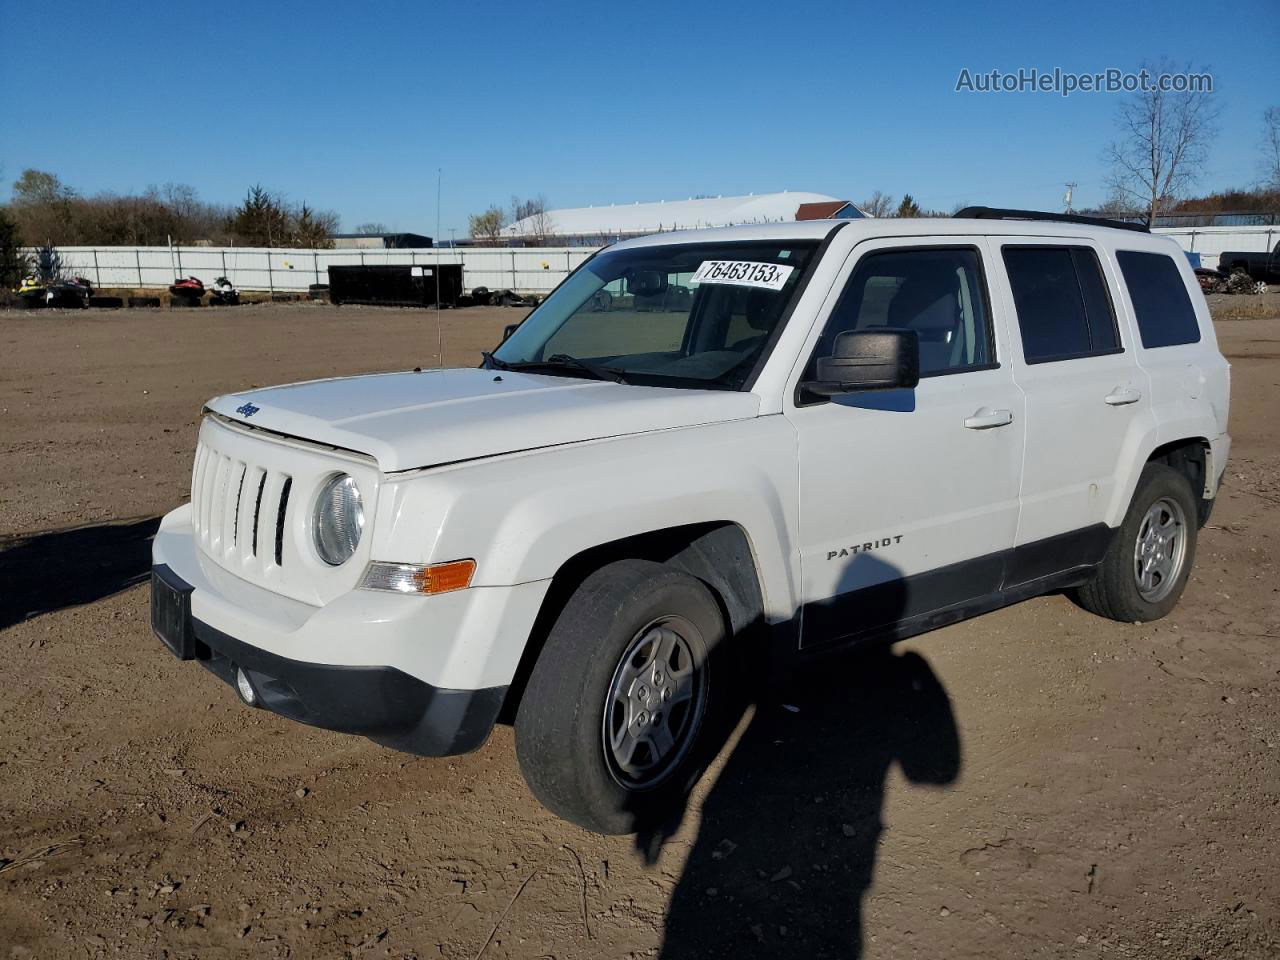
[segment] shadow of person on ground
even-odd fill
[[[895,763],[910,783],[942,786],[954,782],[961,769],[961,743],[948,695],[926,660],[916,652],[899,653],[883,644],[810,663],[759,696],[753,716],[704,802],[700,829],[668,908],[662,960],[795,956],[815,960],[854,960],[862,956],[862,900],[873,879],[887,776]],[[886,588],[894,597],[884,612],[894,618],[909,606],[899,573],[879,560],[859,558],[862,570],[887,579]],[[659,838],[641,833],[637,847],[651,860]],[[669,835],[683,812],[663,832]]]
[[[129,521],[92,525],[0,539],[0,629],[52,611],[96,601],[141,582],[148,578],[151,565],[151,542],[160,523],[159,516]]]

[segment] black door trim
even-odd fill
[[[1084,583],[1104,556],[1116,531],[1101,522],[1088,527],[922,573],[855,590],[803,606],[800,642],[803,653],[875,639],[902,639],[984,613],[1047,592]]]

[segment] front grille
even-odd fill
[[[284,565],[287,558],[284,548],[289,499],[293,478],[284,472],[267,469],[223,454],[201,441],[197,448],[192,481],[192,515],[195,534],[204,551],[227,566],[250,573]]]

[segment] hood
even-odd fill
[[[442,369],[323,380],[250,391],[214,398],[207,408],[233,421],[374,456],[383,472],[394,472],[549,446],[754,417],[759,411],[759,399],[751,393],[635,386],[583,379],[481,369]]]

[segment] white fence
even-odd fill
[[[1280,226],[1203,226],[1199,227],[1182,227],[1156,228],[1153,232],[1171,237],[1186,251],[1200,253],[1202,266],[1216,270],[1219,254],[1226,251],[1270,252],[1280,238]]]
[[[548,292],[592,253],[595,248],[439,248],[379,250],[343,249],[277,249],[238,247],[136,247],[61,247],[58,251],[68,272],[90,279],[96,288],[168,287],[179,276],[196,275],[209,284],[219,276],[226,276],[241,290],[284,292],[306,291],[310,285],[328,283],[327,268],[332,265],[400,265],[463,264],[463,290],[481,287],[543,293]]]
[[[592,247],[520,248],[435,248],[390,250],[332,249],[277,249],[238,247],[63,247],[58,250],[69,271],[92,280],[96,288],[168,287],[176,276],[197,275],[207,283],[222,275],[242,290],[294,292],[305,291],[311,284],[328,283],[327,268],[331,265],[360,264],[430,265],[434,263],[462,263],[464,290],[484,286],[492,290],[511,289],[528,293],[547,293],[597,249]],[[1201,253],[1203,266],[1215,267],[1220,253],[1226,250],[1270,251],[1280,237],[1280,227],[1272,226],[1157,228],[1154,232],[1172,237],[1187,251]]]

